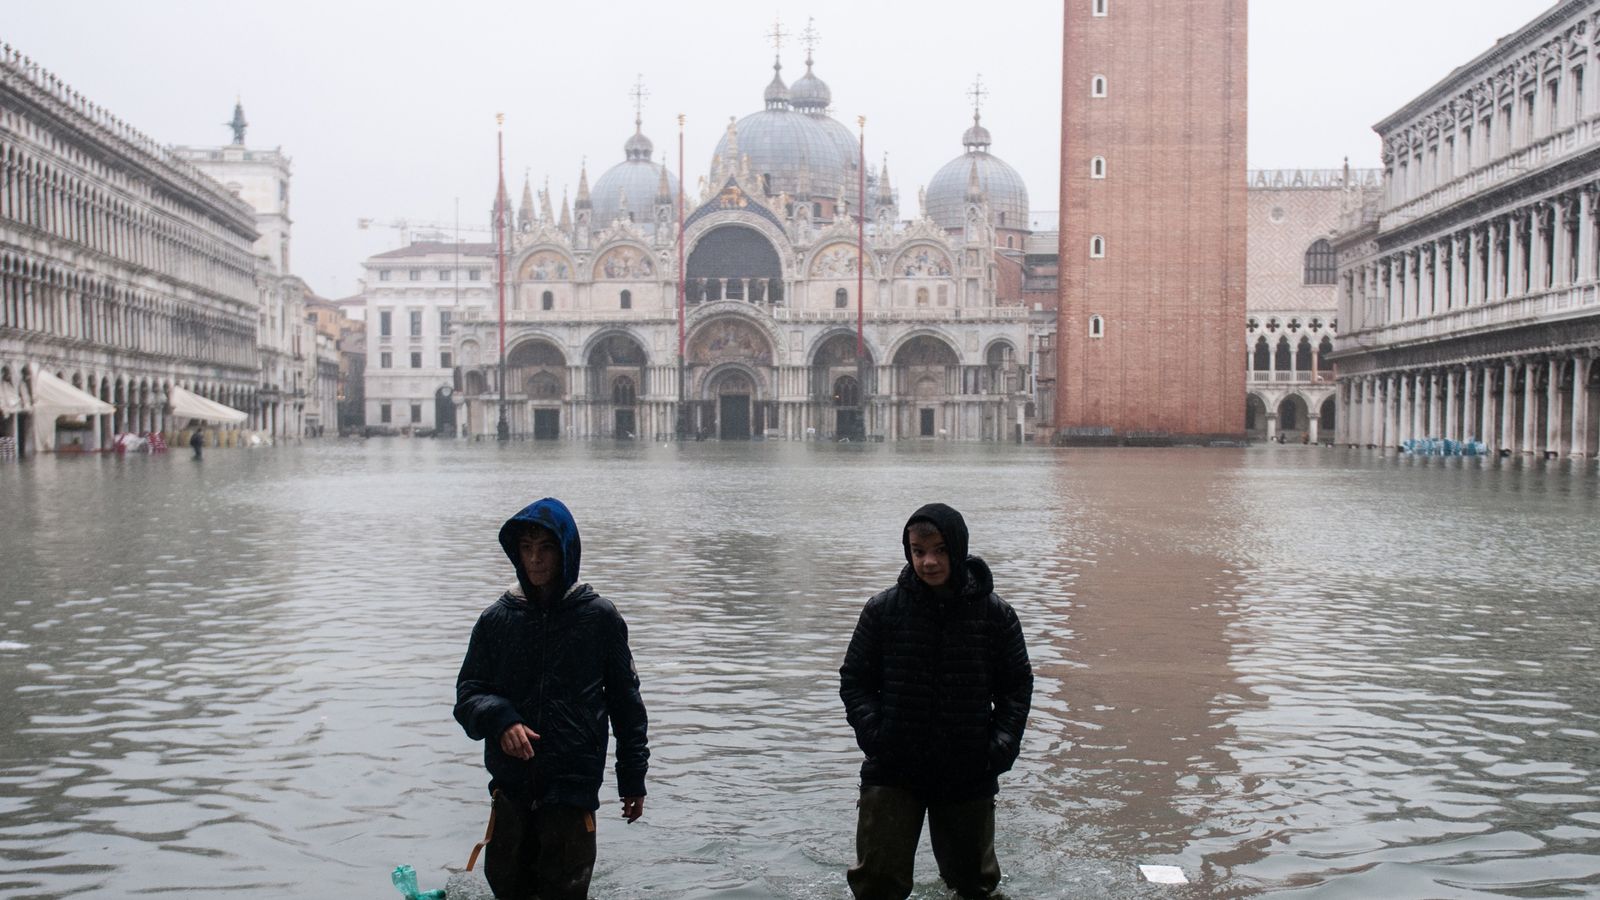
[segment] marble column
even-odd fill
[[[1490,239],[1490,257],[1488,261],[1490,272],[1483,288],[1483,298],[1486,303],[1492,303],[1506,295],[1501,291],[1501,284],[1506,276],[1506,261],[1502,260],[1499,248],[1507,226],[1496,221],[1488,225],[1488,239]]]
[[[1479,430],[1478,439],[1484,443],[1487,450],[1491,452],[1498,452],[1499,446],[1495,429],[1493,367],[1486,365],[1481,368],[1479,380],[1480,384]]]
[[[1551,223],[1548,239],[1552,251],[1550,268],[1546,277],[1546,287],[1560,288],[1570,283],[1570,266],[1567,254],[1569,247],[1566,223],[1567,217],[1566,204],[1559,199],[1551,204],[1552,208]],[[1545,273],[1543,262],[1544,255],[1540,255],[1540,272]]]
[[[1483,292],[1485,276],[1480,258],[1483,242],[1480,236],[1482,229],[1475,227],[1470,230],[1467,245],[1468,256],[1465,264],[1466,284],[1461,299],[1461,305],[1468,306],[1483,303]]]
[[[1459,441],[1462,437],[1458,434],[1457,389],[1457,373],[1452,370],[1446,370],[1444,374],[1443,395],[1444,393],[1443,424],[1442,436],[1447,439]],[[1439,417],[1435,415],[1436,423]]]
[[[1463,240],[1462,234],[1454,234],[1449,237],[1450,255],[1450,276],[1446,307],[1450,309],[1466,306],[1469,274],[1468,267],[1469,259],[1467,255],[1471,248],[1470,241]]]
[[[1509,242],[1507,255],[1508,275],[1505,296],[1520,296],[1526,292],[1525,279],[1525,268],[1523,262],[1522,236],[1526,227],[1525,214],[1514,214],[1509,221]]]
[[[1478,423],[1477,409],[1473,405],[1474,390],[1478,387],[1472,382],[1478,371],[1471,366],[1467,366],[1461,373],[1461,438],[1463,442],[1481,438],[1473,433]]]
[[[1578,275],[1578,282],[1586,282],[1595,279],[1595,228],[1593,202],[1594,195],[1589,188],[1585,187],[1578,192],[1578,231],[1577,235]]]
[[[1567,450],[1564,446],[1564,418],[1561,400],[1560,381],[1561,370],[1565,361],[1558,356],[1549,360],[1547,364],[1547,372],[1545,448],[1549,455],[1565,455]]]
[[[1501,386],[1501,429],[1500,446],[1501,450],[1513,454],[1519,451],[1519,435],[1516,429],[1516,398],[1514,392],[1514,385],[1517,361],[1507,361],[1504,365],[1502,374],[1503,378]]]
[[[1594,452],[1594,448],[1588,447],[1589,413],[1590,400],[1588,385],[1589,374],[1592,366],[1592,359],[1581,352],[1574,357],[1574,374],[1572,395],[1572,422],[1570,446],[1570,454],[1576,458],[1583,458]]]
[[[1526,361],[1523,366],[1524,383],[1522,416],[1523,424],[1521,437],[1522,445],[1520,449],[1526,454],[1536,454],[1539,448],[1539,438],[1537,427],[1538,398],[1537,393],[1537,361]]]
[[[1395,414],[1395,444],[1405,444],[1406,440],[1414,439],[1417,433],[1410,430],[1414,423],[1411,413],[1414,403],[1411,397],[1411,373],[1407,372],[1400,376],[1400,389],[1395,393],[1400,399],[1400,406]]]

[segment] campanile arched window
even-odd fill
[[[1103,258],[1105,255],[1105,239],[1100,235],[1092,235],[1090,242],[1090,258]]]
[[[1094,156],[1091,161],[1091,177],[1095,179],[1104,179],[1106,176],[1106,159],[1102,156]]]
[[[1092,0],[1092,14],[1096,17],[1104,17],[1108,15],[1108,0]]]
[[[1306,250],[1304,262],[1304,285],[1331,285],[1336,283],[1337,279],[1336,257],[1329,241],[1325,239],[1318,239]]]
[[[1099,339],[1104,337],[1105,329],[1103,317],[1097,314],[1090,317],[1089,326],[1089,337],[1092,339]]]
[[[1105,98],[1108,94],[1108,90],[1107,79],[1102,75],[1093,75],[1091,82],[1091,97],[1096,98]]]

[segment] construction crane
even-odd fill
[[[385,228],[398,230],[402,246],[412,244],[414,232],[415,239],[453,242],[455,233],[492,233],[492,229],[486,226],[475,226],[429,222],[417,222],[406,219],[380,220],[373,218],[357,218],[357,230],[369,230],[373,228]]]

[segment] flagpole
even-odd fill
[[[499,404],[497,430],[497,439],[502,442],[509,441],[510,429],[507,417],[506,402],[505,310],[505,288],[504,215],[505,187],[503,168],[503,113],[497,113],[497,167],[499,181],[495,206],[495,218],[497,274],[499,349]]]
[[[860,130],[858,170],[858,258],[857,263],[858,281],[857,300],[858,312],[856,353],[857,357],[859,393],[858,430],[857,439],[865,440],[868,389],[867,374],[867,364],[864,342],[864,291],[865,247],[864,231],[865,221],[865,116],[858,116],[858,126]]]
[[[685,440],[688,418],[686,402],[686,359],[685,355],[686,337],[686,275],[684,259],[685,247],[684,220],[685,211],[684,196],[684,128],[686,117],[681,112],[678,116],[679,132],[679,184],[677,209],[678,217],[678,282],[677,286],[678,302],[678,414],[677,440]]]

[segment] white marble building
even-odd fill
[[[1376,125],[1382,141],[1386,192],[1347,215],[1333,244],[1338,255],[1340,336],[1334,357],[1339,371],[1339,442],[1354,445],[1393,448],[1414,437],[1480,440],[1500,453],[1585,457],[1599,450],[1600,391],[1594,359],[1600,349],[1600,236],[1595,219],[1600,175],[1600,2],[1569,0],[1554,5]]]
[[[458,432],[454,386],[456,359],[452,341],[457,320],[479,314],[494,303],[493,245],[422,241],[366,259],[362,310],[366,322],[365,425],[380,430]]]
[[[191,164],[81,95],[60,79],[8,46],[0,50],[0,436],[27,449],[32,434],[55,434],[56,449],[106,450],[117,432],[171,432],[187,423],[171,421],[169,393],[178,386],[241,410],[256,410],[261,380],[256,343],[259,307],[254,210]],[[38,423],[30,410],[33,381],[44,370],[114,407],[110,414]]]

